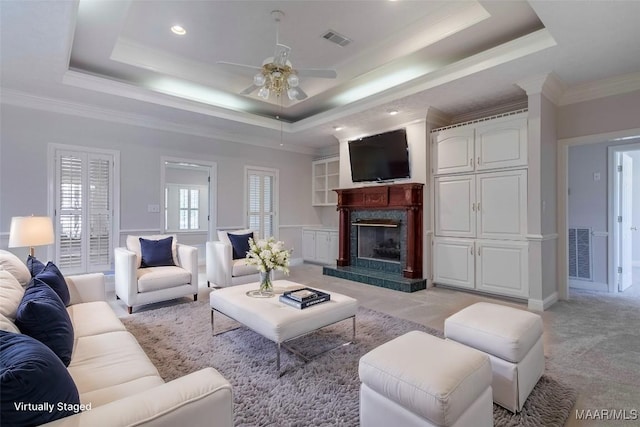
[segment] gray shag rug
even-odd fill
[[[279,378],[276,371],[276,357],[275,344],[254,332],[243,327],[213,337],[210,324],[210,308],[207,300],[175,305],[136,313],[122,318],[123,323],[136,338],[166,382],[208,366],[214,367],[233,385],[235,426],[359,426],[359,393],[358,362],[361,356],[383,343],[412,330],[420,330],[441,337],[443,333],[418,324],[360,307],[356,319],[356,342],[323,354],[307,363],[283,349],[281,360],[284,375]],[[542,427],[563,426],[576,400],[576,391],[548,376],[544,375],[528,398],[521,413],[515,415],[494,404],[494,426],[538,426]],[[291,346],[304,354],[313,355],[346,342],[351,338],[352,324],[350,319],[328,327],[293,342]],[[216,333],[234,328],[239,324],[216,312]]]

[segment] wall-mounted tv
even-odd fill
[[[400,129],[349,141],[349,152],[352,178],[352,182],[385,181],[406,178],[410,178],[409,158],[406,129]]]

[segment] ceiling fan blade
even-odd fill
[[[244,70],[249,70],[249,69],[254,71],[263,69],[261,68],[263,67],[249,65],[245,64],[241,64],[223,61],[218,61],[215,63],[225,66],[243,69]]]
[[[335,70],[327,69],[295,69],[296,73],[301,77],[315,77],[320,78],[333,79],[337,78],[337,74]]]
[[[295,100],[302,100],[307,98],[308,96],[300,87],[296,87],[297,93],[295,98],[297,99]]]
[[[258,89],[258,86],[252,84],[252,85],[248,87],[241,92],[239,93],[242,95],[248,95],[250,94],[257,89]]]
[[[290,54],[291,48],[285,45],[281,44],[276,44],[273,63],[278,66],[285,66]]]

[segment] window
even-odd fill
[[[168,231],[207,231],[208,196],[207,198],[208,186],[177,184],[166,184],[165,189],[165,222]]]
[[[54,193],[51,198],[52,210],[54,214],[56,237],[54,258],[57,264],[65,274],[103,271],[112,269],[113,244],[117,221],[113,218],[114,186],[117,153],[111,152],[66,149],[61,146],[52,146],[55,181]]]
[[[277,223],[276,211],[277,199],[277,180],[278,174],[277,170],[271,169],[254,168],[248,167],[246,170],[247,194],[247,224],[249,228],[255,231],[260,238],[264,238],[272,236],[276,237]]]
[[[199,230],[199,195],[200,189],[179,188],[179,204],[180,202],[179,213],[180,218],[179,226],[180,230]]]

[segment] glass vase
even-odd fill
[[[265,272],[260,272],[260,284],[259,291],[266,295],[273,295],[273,279],[272,270],[268,270]]]

